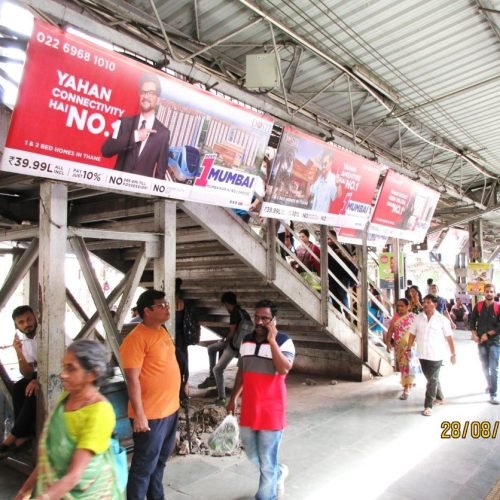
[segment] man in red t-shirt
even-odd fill
[[[248,458],[260,468],[259,488],[256,495],[256,499],[269,500],[282,497],[284,493],[284,482],[288,472],[287,466],[278,463],[278,452],[286,421],[286,394],[285,377],[292,367],[295,351],[294,343],[287,335],[277,330],[276,323],[277,308],[271,301],[263,300],[256,303],[254,320],[255,330],[243,339],[239,352],[240,358],[234,388],[227,409],[228,413],[234,413],[239,396],[242,395],[240,423],[240,435]]]

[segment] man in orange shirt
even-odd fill
[[[162,482],[166,462],[175,445],[175,441],[179,407],[180,371],[176,360],[174,343],[163,324],[170,317],[169,304],[165,300],[165,293],[161,291],[149,290],[141,294],[137,302],[137,310],[143,321],[127,335],[121,346],[120,353],[128,387],[129,401],[128,413],[133,427],[134,453],[129,473],[127,488],[127,498],[135,500],[142,500],[146,498],[154,500],[164,500],[164,495]]]

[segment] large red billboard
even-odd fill
[[[36,21],[27,52],[27,58],[17,104],[14,110],[1,168],[8,171],[89,185],[99,188],[168,197],[239,208],[249,206],[273,125],[272,118],[245,108],[117,53],[105,49],[40,21]]]
[[[392,171],[388,171],[378,198],[371,221],[370,232],[386,236],[393,237],[418,243],[423,241],[430,225],[433,214],[439,199],[439,193],[402,175]]]
[[[283,219],[289,219],[329,225],[362,229],[370,217],[372,204],[380,175],[383,168],[378,164],[346,150],[334,146],[319,139],[287,126],[284,130],[272,167],[266,199],[261,212],[261,216]]]

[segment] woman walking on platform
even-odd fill
[[[415,382],[415,376],[410,373],[410,353],[406,350],[410,333],[409,328],[416,316],[409,310],[409,303],[407,299],[403,298],[397,301],[396,308],[397,312],[392,320],[386,335],[386,343],[388,353],[394,345],[395,355],[401,376],[401,383],[403,391],[399,398],[403,400],[408,399],[411,390]]]
[[[99,391],[98,384],[107,377],[108,371],[106,351],[97,341],[81,340],[70,345],[63,359],[61,378],[64,391],[52,414],[46,422],[40,441],[37,465],[16,496],[15,500],[29,499],[34,489],[36,499],[43,500],[70,499],[125,499],[124,493],[118,488],[115,459],[110,447],[111,435],[115,426],[115,415],[112,405]]]

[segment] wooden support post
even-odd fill
[[[363,232],[362,244],[361,251],[360,274],[359,291],[358,296],[359,300],[358,307],[360,314],[359,320],[361,329],[362,353],[362,358],[363,362],[368,362],[368,260],[367,237],[369,224],[367,223]]]
[[[320,260],[321,282],[321,324],[328,327],[328,293],[329,289],[328,268],[328,244],[327,240],[328,234],[328,227],[325,225],[320,225]]]
[[[55,406],[62,388],[61,382],[59,377],[62,359],[65,351],[65,285],[64,264],[66,251],[67,233],[67,185],[45,181],[40,186],[39,262],[40,306],[41,322],[38,337],[38,349],[37,353],[38,369],[38,380],[40,384],[42,395],[38,400],[42,402],[43,412],[38,411],[38,422],[43,421],[43,416]],[[37,408],[41,409],[40,402]]]
[[[266,277],[268,282],[273,282],[276,278],[276,257],[277,253],[276,248],[276,233],[277,235],[276,226],[276,219],[269,218],[267,220],[267,224],[266,241],[267,245],[266,262]]]
[[[393,238],[393,243],[392,248],[394,263],[394,299],[393,301],[395,304],[400,297],[400,289],[401,291],[400,282],[400,278],[401,272],[399,264],[400,263],[399,256],[400,251],[399,238]]]
[[[158,200],[154,206],[154,219],[155,231],[164,235],[160,240],[159,256],[154,259],[154,288],[157,290],[163,290],[166,294],[166,299],[170,304],[170,318],[165,324],[172,338],[175,338],[175,289],[176,267],[176,219],[177,203],[172,201]]]
[[[106,340],[112,351],[122,371],[121,360],[119,353],[119,337],[110,308],[107,302],[90,260],[88,251],[82,238],[73,236],[70,240],[72,248],[76,256],[79,263],[86,282],[92,297],[101,321],[102,321],[106,334]]]

